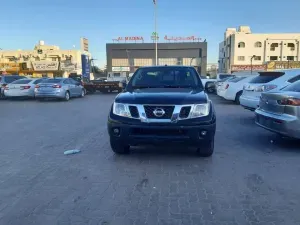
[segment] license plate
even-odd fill
[[[105,88],[109,88],[109,86],[105,86]]]

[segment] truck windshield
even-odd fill
[[[199,76],[195,70],[195,69],[187,67],[151,67],[147,68],[142,68],[138,69],[131,79],[129,85],[133,88],[159,88],[163,87],[174,88],[203,88],[202,84],[200,80]]]

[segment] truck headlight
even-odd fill
[[[207,116],[209,115],[210,107],[210,103],[205,103],[207,104],[197,104],[193,106],[191,111],[190,118],[195,118]]]
[[[127,117],[131,117],[131,116],[128,105],[126,104],[118,103],[114,103],[113,106],[113,114],[120,116]]]

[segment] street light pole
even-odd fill
[[[155,64],[157,67],[158,63],[158,43],[156,42],[158,42],[157,38],[158,40],[157,27],[157,0],[153,0],[154,6],[154,15],[155,29],[154,27],[155,31],[155,60],[156,64]]]
[[[253,55],[251,58],[251,73],[252,75],[253,67],[253,63],[252,62],[254,57],[256,57],[256,55]]]

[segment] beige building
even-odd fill
[[[40,41],[34,48],[33,50],[0,50],[0,73],[5,74],[15,74],[28,75],[34,77],[40,77],[44,76],[53,77],[53,76],[60,77],[67,77],[71,72],[74,73],[82,74],[82,55],[87,55],[91,60],[91,53],[80,50],[73,49],[67,50],[61,50],[58,46],[50,45],[45,45],[44,41]]]
[[[300,40],[300,33],[272,34],[260,34],[252,33],[250,27],[246,26],[240,26],[238,29],[234,28],[227,28],[224,35],[224,40],[219,45],[219,72],[229,72],[242,71],[259,70],[269,70],[287,68],[300,68],[300,48],[299,44]]]

